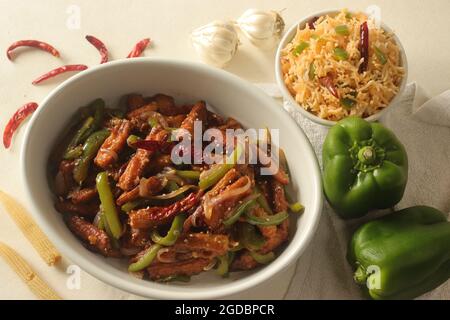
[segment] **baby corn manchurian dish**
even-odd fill
[[[238,121],[231,118],[225,119],[207,109],[205,102],[176,106],[173,98],[162,93],[148,98],[136,93],[125,96],[120,107],[114,109],[107,107],[101,98],[80,109],[52,153],[49,168],[50,184],[56,196],[55,207],[62,215],[69,229],[89,249],[106,257],[125,259],[129,263],[128,270],[138,276],[157,281],[186,281],[193,275],[213,269],[220,275],[226,276],[232,271],[249,270],[272,261],[278,248],[289,238],[289,212],[302,212],[301,203],[288,203],[286,189],[289,182],[286,160],[282,151],[276,160],[278,165],[271,175],[263,175],[261,169],[269,166],[267,161],[239,161],[247,149],[257,151],[258,159],[270,156],[272,147],[270,135],[266,134],[264,151],[259,142],[234,143],[232,148],[224,147],[224,140],[214,154],[223,160],[209,165],[200,154],[200,161],[178,164],[173,161],[171,154],[179,141],[173,138],[179,128],[193,135],[195,123],[201,123],[203,129],[216,128],[225,135],[226,129],[242,129]],[[189,140],[180,153],[195,158],[194,143]],[[204,149],[207,145],[203,141],[199,146]]]

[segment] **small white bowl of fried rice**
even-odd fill
[[[284,35],[278,46],[275,63],[276,80],[285,100],[295,106],[300,114],[316,123],[327,126],[332,126],[338,121],[349,116],[359,116],[368,121],[376,121],[398,101],[404,90],[407,80],[407,60],[404,49],[399,39],[389,27],[382,22],[377,23],[374,19],[361,12],[351,12],[344,9],[324,11],[307,16],[292,26]],[[361,66],[365,62],[360,50],[361,36],[361,26],[366,20],[368,28],[368,60],[367,67]]]

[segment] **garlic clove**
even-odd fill
[[[238,47],[239,43],[238,35],[232,22],[226,21],[215,21],[193,31],[191,35],[191,41],[193,46],[200,58],[203,61],[214,66],[220,67],[224,67],[234,56]]]
[[[285,25],[284,20],[278,12],[274,11],[266,11],[255,9],[249,9],[238,19],[237,24],[245,36],[255,45],[261,47],[271,48],[279,41]]]

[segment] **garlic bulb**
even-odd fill
[[[197,29],[192,32],[191,37],[192,44],[200,57],[206,63],[219,67],[223,67],[232,59],[235,54],[239,44],[239,41],[237,33],[232,22],[224,21],[215,21]]]
[[[284,21],[279,13],[275,11],[265,11],[254,9],[249,9],[238,19],[237,23],[244,35],[256,46],[269,48],[274,46],[279,41],[285,25]]]

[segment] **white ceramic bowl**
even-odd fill
[[[118,61],[98,66],[78,74],[57,87],[42,103],[32,118],[27,130],[22,150],[23,181],[32,204],[32,213],[51,240],[64,255],[87,272],[108,284],[139,295],[156,298],[171,299],[207,299],[222,297],[245,290],[271,278],[296,260],[305,249],[312,238],[320,217],[322,201],[321,179],[317,160],[310,144],[303,132],[285,112],[274,101],[252,85],[226,72],[195,63],[152,58],[140,58]],[[157,93],[165,93],[174,96],[178,102],[192,102],[203,98],[219,113],[239,119],[246,127],[261,128],[280,128],[280,144],[286,151],[296,192],[296,196],[305,206],[305,211],[293,224],[292,232],[289,242],[277,259],[265,267],[249,272],[233,273],[229,279],[223,279],[212,272],[193,277],[189,284],[163,284],[138,279],[128,274],[125,261],[104,258],[87,250],[65,225],[61,216],[53,207],[53,197],[48,186],[46,170],[50,150],[73,114],[80,107],[99,97],[103,98],[111,105],[116,104],[121,96],[131,92],[137,92],[149,95]]]
[[[303,116],[316,123],[326,126],[332,126],[337,122],[334,121],[323,119],[307,111],[296,101],[287,88],[284,82],[280,59],[282,51],[294,37],[297,31],[297,27],[303,28],[310,19],[314,17],[318,17],[329,14],[335,14],[339,12],[339,10],[328,10],[319,12],[306,16],[293,25],[283,36],[278,46],[275,61],[275,70],[276,80],[284,98],[293,105],[298,106],[297,111]],[[380,24],[381,28],[394,35],[393,37],[399,47],[401,56],[401,62],[404,69],[405,73],[400,86],[399,91],[395,97],[391,101],[388,106],[379,112],[364,119],[368,121],[377,121],[391,108],[398,102],[406,86],[408,74],[408,66],[405,51],[399,39],[392,30],[392,29],[382,22]]]

